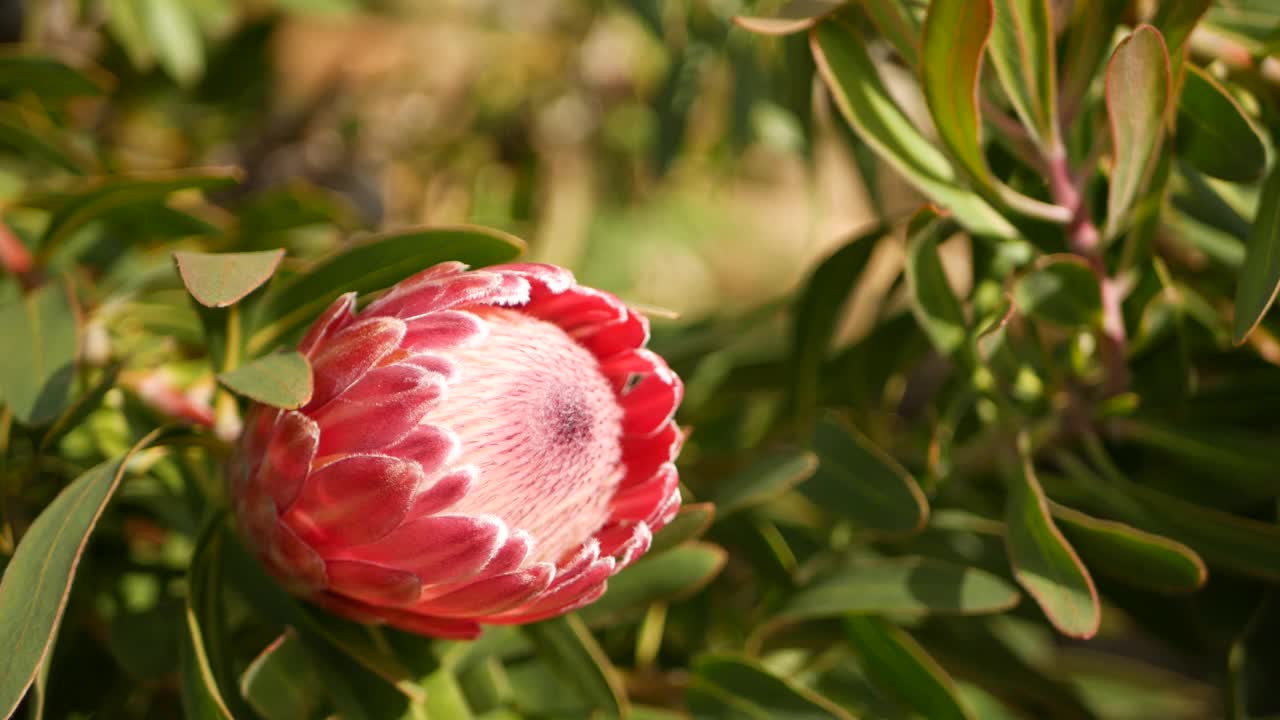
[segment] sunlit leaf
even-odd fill
[[[312,374],[310,365],[303,355],[295,351],[285,351],[264,356],[233,370],[219,374],[218,379],[223,385],[234,392],[257,402],[279,408],[294,409],[301,407],[311,400],[312,392]]]
[[[859,657],[861,665],[875,684],[890,693],[904,705],[920,713],[922,717],[950,720],[965,720],[971,717],[960,703],[955,683],[943,668],[905,631],[880,618],[868,616],[852,616],[844,619],[845,636]]]
[[[1106,71],[1106,102],[1114,156],[1107,206],[1106,234],[1111,237],[1122,230],[1134,202],[1150,174],[1161,146],[1171,92],[1169,57],[1162,37],[1156,29],[1144,24],[1122,41],[1113,54]]]
[[[1018,116],[1044,149],[1051,151],[1059,146],[1056,98],[1055,40],[1048,0],[995,0],[995,21],[988,50],[995,70]]]
[[[813,584],[800,590],[784,607],[778,617],[782,620],[791,621],[856,614],[886,614],[898,616],[915,616],[932,614],[961,615],[997,613],[1015,607],[1021,595],[1012,584],[983,570],[920,557],[902,557],[848,566],[833,573],[820,576]]]
[[[1007,547],[1015,578],[1037,602],[1052,624],[1062,633],[1073,637],[1088,638],[1096,634],[1101,620],[1101,610],[1096,589],[1086,568],[1050,516],[1047,500],[1032,467],[1031,460],[1024,451],[1019,471],[1011,474],[1006,505]]]
[[[995,177],[987,163],[983,150],[981,113],[978,104],[978,89],[984,52],[994,24],[994,9],[991,0],[931,0],[923,29],[921,76],[924,95],[940,137],[968,176],[985,195],[999,198],[1001,202],[1018,211],[1061,222],[1069,220],[1069,209],[1036,200],[1013,190]]]
[[[217,254],[182,251],[173,253],[178,271],[186,288],[197,301],[207,307],[226,307],[236,303],[271,278],[285,253],[283,249],[267,251]]]
[[[79,311],[69,284],[52,282],[20,298],[0,307],[0,346],[10,350],[0,353],[0,398],[21,422],[32,425],[43,425],[56,419],[70,402],[79,345]]]
[[[908,119],[890,96],[862,42],[853,29],[839,19],[825,19],[811,31],[810,38],[816,64],[838,108],[865,141],[929,198],[952,213],[962,226],[977,234],[1000,238],[1013,238],[1017,234],[1010,223],[981,198],[962,186],[947,158]]]

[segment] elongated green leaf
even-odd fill
[[[456,718],[460,720],[470,720],[475,717],[471,709],[454,673],[449,668],[443,668],[433,673],[423,684],[427,696],[423,706],[428,718]]]
[[[1264,184],[1261,199],[1248,236],[1245,258],[1237,279],[1233,340],[1237,345],[1243,343],[1258,325],[1272,305],[1280,288],[1280,161],[1273,166]]]
[[[104,370],[100,379],[85,394],[78,398],[55,420],[40,440],[40,450],[44,451],[55,446],[58,441],[82,422],[95,410],[100,406],[107,393],[114,387],[121,368],[121,363],[113,363]]]
[[[21,204],[51,210],[53,215],[42,237],[39,253],[42,258],[48,258],[59,245],[86,225],[117,209],[133,205],[160,202],[172,193],[183,190],[213,190],[230,186],[239,181],[240,171],[235,168],[206,168],[156,174],[94,179],[76,190],[25,198]]]
[[[758,461],[741,474],[730,478],[721,485],[712,499],[718,513],[723,517],[742,509],[764,503],[794,487],[812,476],[818,465],[817,457],[811,452],[792,449],[773,453]]]
[[[819,458],[819,469],[814,478],[802,487],[804,493],[834,514],[850,519],[862,527],[889,534],[908,534],[916,532],[924,526],[928,517],[928,506],[924,496],[914,478],[894,460],[877,448],[859,432],[836,420],[826,418],[816,426],[813,442]]]
[[[274,273],[285,253],[283,249],[268,251],[214,254],[195,252],[175,252],[174,257],[178,271],[186,288],[197,301],[207,307],[227,307],[237,302],[267,281]]]
[[[280,636],[263,650],[249,665],[241,676],[239,686],[242,695],[257,713],[267,720],[289,720],[315,718],[321,710],[322,686],[303,644],[291,632]]]
[[[1217,479],[1221,486],[1257,500],[1266,500],[1280,495],[1280,483],[1270,456],[1273,446],[1270,438],[1263,434],[1255,434],[1201,425],[1188,425],[1165,422],[1144,415],[1115,419],[1108,427],[1113,436],[1139,446]]]
[[[881,36],[889,42],[902,58],[906,66],[918,72],[920,64],[920,43],[921,29],[920,22],[909,7],[897,0],[863,0],[860,4],[861,8],[870,19]]]
[[[51,646],[64,610],[78,563],[90,536],[107,503],[118,486],[130,459],[137,452],[160,438],[161,430],[148,435],[120,458],[99,464],[73,481],[41,512],[21,539],[0,580],[0,646],[6,650],[0,654],[0,716],[9,717],[21,700]]]
[[[1175,140],[1178,155],[1206,175],[1234,182],[1250,182],[1261,177],[1266,169],[1267,147],[1259,130],[1231,95],[1214,79],[1198,67],[1188,64],[1178,106],[1178,122]]]
[[[78,175],[84,174],[84,170],[68,149],[64,148],[60,142],[37,133],[16,118],[0,116],[0,144],[28,157],[36,159]]]
[[[1165,40],[1173,67],[1184,64],[1186,43],[1196,25],[1212,3],[1211,0],[1182,0],[1178,2],[1164,3],[1160,4],[1151,22],[1160,32]]]
[[[1021,595],[1012,584],[983,570],[926,558],[902,557],[845,567],[832,574],[820,577],[814,584],[801,590],[786,604],[778,616],[780,620],[791,621],[855,614],[889,614],[897,616],[986,614],[1000,612],[1015,607]]]
[[[79,340],[79,314],[70,285],[53,282],[0,307],[0,347],[9,349],[0,353],[0,397],[19,421],[31,425],[42,425],[53,421],[67,406],[70,400]]]
[[[1106,236],[1111,237],[1123,230],[1134,201],[1145,184],[1160,150],[1171,93],[1170,63],[1163,38],[1155,28],[1144,24],[1122,41],[1113,54],[1106,72],[1106,101],[1114,158],[1108,197]]]
[[[1009,239],[1017,235],[1010,223],[975,193],[961,186],[948,160],[910,121],[892,99],[877,73],[874,64],[853,29],[837,19],[822,20],[811,32],[810,41],[816,64],[840,111],[866,142],[930,199],[951,212],[962,226],[979,235]]]
[[[1055,39],[1048,0],[995,0],[995,21],[988,48],[992,63],[1010,101],[1021,120],[1044,150],[1053,151],[1060,143],[1057,121]]]
[[[846,4],[846,0],[791,0],[774,15],[767,17],[745,16],[735,16],[734,21],[739,27],[755,33],[770,36],[780,36],[792,34],[810,29],[824,16],[837,10]]]
[[[607,591],[599,600],[583,609],[580,613],[588,624],[595,625],[625,613],[643,609],[653,603],[679,600],[695,593],[713,580],[724,566],[727,556],[723,548],[709,543],[695,542],[681,545],[657,556],[643,558],[609,580]]]
[[[524,626],[523,630],[534,645],[540,658],[565,682],[577,690],[592,707],[609,716],[621,717],[626,714],[628,704],[624,684],[604,652],[580,619],[572,614]]]
[[[297,409],[310,401],[312,394],[312,372],[307,359],[296,351],[285,351],[264,356],[238,368],[218,375],[219,381],[230,390],[258,402],[285,409]]]
[[[1073,637],[1088,638],[1096,634],[1101,618],[1101,610],[1096,589],[1090,575],[1074,550],[1052,520],[1044,493],[1037,479],[1024,443],[1020,470],[1012,475],[1006,502],[1007,547],[1015,578],[1034,598],[1054,626],[1062,633]]]
[[[1073,4],[1061,66],[1063,75],[1059,98],[1064,117],[1073,118],[1079,110],[1084,97],[1099,74],[1099,68],[1110,50],[1114,33],[1129,5],[1128,0],[1092,0],[1091,2]]]
[[[821,718],[840,720],[853,720],[846,711],[811,691],[792,684],[748,660],[722,655],[704,655],[695,661],[687,695],[689,707],[697,718],[738,718],[756,720],[814,720]]]
[[[189,717],[234,719],[229,700],[240,700],[239,696],[230,693],[230,661],[223,644],[226,631],[223,596],[223,572],[222,551],[225,535],[222,515],[217,515],[206,527],[197,544],[188,573],[188,588],[185,613],[186,629],[183,669],[183,703]]]
[[[1023,313],[1065,326],[1100,327],[1102,322],[1102,305],[1101,292],[1097,276],[1084,260],[1075,255],[1053,255],[1045,258],[1031,271],[1019,279],[1014,288],[1014,304]]]
[[[1192,592],[1200,588],[1207,579],[1207,568],[1195,552],[1181,543],[1116,522],[1097,519],[1055,503],[1050,503],[1051,512],[1068,539],[1091,569],[1108,574],[1117,579],[1164,592]]]
[[[363,293],[383,289],[435,264],[446,261],[459,261],[478,267],[512,260],[524,250],[524,243],[514,236],[487,228],[461,226],[408,230],[374,237],[322,261],[312,269],[272,289],[257,323],[258,331],[247,346],[251,354],[256,354],[309,322],[340,294],[353,291]]]
[[[994,23],[993,0],[931,0],[923,29],[921,76],[925,99],[942,141],[983,195],[996,198],[1017,211],[1064,223],[1070,219],[1069,209],[1039,201],[1014,191],[995,177],[988,166],[983,150],[981,116],[978,104],[978,88],[984,51]]]
[[[1280,580],[1280,526],[1262,522],[1211,509],[1132,483],[1123,485],[1123,493],[1138,501],[1141,510],[1122,508],[1117,510],[1125,515],[1125,519],[1148,530],[1177,540],[1189,546],[1211,565],[1271,581]]]
[[[851,616],[844,620],[845,636],[859,657],[862,666],[874,684],[926,718],[945,720],[965,720],[971,718],[960,702],[954,682],[944,669],[906,632],[880,618],[868,616]]]
[[[792,327],[791,380],[792,402],[798,414],[805,419],[818,405],[819,374],[821,366],[831,348],[832,337],[842,310],[864,271],[884,231],[883,227],[878,226],[858,235],[820,263],[805,284],[795,307]]]
[[[686,541],[697,539],[710,527],[716,512],[716,507],[711,503],[685,504],[673,520],[655,535],[648,554],[652,556],[679,546]]]
[[[194,84],[204,72],[204,42],[192,8],[184,3],[165,0],[137,0],[142,28],[161,65],[168,74],[182,86],[188,87]]]
[[[100,70],[79,70],[54,57],[18,52],[0,52],[0,89],[33,93],[43,98],[62,98],[101,95],[112,79]]]
[[[966,361],[969,357],[965,352],[969,333],[963,307],[953,291],[942,265],[938,252],[938,243],[947,236],[951,224],[939,216],[929,207],[917,213],[909,225],[905,273],[912,300],[912,309],[919,323],[940,353]]]

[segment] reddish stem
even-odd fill
[[[1067,208],[1072,213],[1067,228],[1067,235],[1071,251],[1085,259],[1098,278],[1103,311],[1102,354],[1107,371],[1106,394],[1113,395],[1122,392],[1128,385],[1128,370],[1126,360],[1127,337],[1122,313],[1120,289],[1115,279],[1109,276],[1102,253],[1100,233],[1090,217],[1080,189],[1072,175],[1065,153],[1058,151],[1047,158],[1049,187],[1055,202]]]

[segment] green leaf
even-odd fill
[[[1026,443],[1020,440],[1021,464],[1019,471],[1011,474],[1006,503],[1007,549],[1016,580],[1036,601],[1055,628],[1067,636],[1087,639],[1096,634],[1101,620],[1101,610],[1096,589],[1088,571],[1050,516],[1046,497],[1034,473]]]
[[[920,64],[920,45],[921,25],[919,20],[913,13],[912,9],[897,0],[862,0],[861,7],[882,37],[889,42],[902,58],[907,67],[918,72]]]
[[[1053,151],[1060,147],[1056,102],[1056,79],[1055,40],[1048,0],[995,0],[995,21],[988,48],[992,63],[1010,101],[1022,122],[1045,151]]]
[[[1257,326],[1270,308],[1280,287],[1280,161],[1273,166],[1264,184],[1260,202],[1248,236],[1245,258],[1237,280],[1233,341],[1238,345],[1244,342]]]
[[[877,448],[861,433],[837,420],[829,418],[820,422],[815,429],[813,444],[819,458],[819,469],[813,480],[803,486],[804,493],[832,513],[849,519],[863,527],[880,532],[899,535],[911,534],[923,528],[928,518],[928,505],[915,479],[893,459]]]
[[[140,4],[139,10],[142,28],[153,52],[166,72],[183,87],[190,87],[204,74],[204,42],[191,7],[185,3],[168,0],[137,0]]]
[[[76,69],[60,60],[47,56],[8,51],[0,53],[0,90],[29,92],[43,98],[58,99],[79,96],[102,95],[110,83],[110,78],[100,71]]]
[[[1253,182],[1265,173],[1268,154],[1266,143],[1257,127],[1235,100],[1218,82],[1198,67],[1188,64],[1178,106],[1178,121],[1175,144],[1179,156],[1208,176],[1234,182]]]
[[[257,330],[247,346],[251,354],[256,354],[308,323],[338,296],[348,292],[368,293],[388,287],[420,271],[444,261],[460,261],[476,267],[506,262],[518,257],[524,249],[524,243],[515,237],[496,230],[466,226],[401,231],[371,238],[324,260],[308,271],[274,287],[265,299],[263,311],[258,318]]]
[[[1175,63],[1182,63],[1183,55],[1182,51],[1194,28],[1211,4],[1211,0],[1180,0],[1179,2],[1161,3],[1151,23],[1160,31],[1165,40],[1170,57]]]
[[[1195,552],[1181,543],[1116,522],[1098,519],[1055,503],[1050,503],[1051,512],[1067,538],[1080,554],[1088,567],[1119,580],[1160,591],[1177,593],[1192,592],[1202,587],[1207,578],[1207,568]]]
[[[712,500],[720,516],[725,517],[739,510],[765,503],[791,489],[812,476],[818,465],[817,457],[812,452],[790,449],[775,452],[757,461],[740,474],[730,478],[718,487]]]
[[[798,414],[806,420],[818,405],[821,367],[831,348],[832,338],[842,310],[871,258],[885,229],[878,225],[869,231],[859,234],[820,263],[804,285],[795,306],[792,324],[791,379],[792,402]]]
[[[1211,509],[1132,483],[1127,483],[1117,489],[1138,502],[1133,508],[1121,507],[1116,509],[1130,522],[1152,532],[1178,540],[1191,548],[1211,565],[1271,581],[1280,580],[1280,526],[1262,522]]]
[[[316,718],[321,710],[322,686],[303,643],[292,633],[285,633],[269,645],[250,663],[241,676],[239,686],[242,695],[257,713],[267,720],[288,720]]]
[[[128,463],[135,453],[159,439],[161,430],[147,435],[120,458],[102,463],[84,473],[64,489],[39,515],[21,538],[0,579],[0,644],[5,650],[0,656],[0,716],[9,718],[32,682],[56,635],[80,558],[103,510],[118,486]]]
[[[864,44],[853,29],[838,19],[822,20],[811,32],[810,41],[816,64],[837,106],[862,139],[924,194],[954,215],[958,223],[975,234],[1011,240],[1018,235],[1012,225],[980,197],[962,186],[947,158],[911,122],[893,100],[881,80]]]
[[[39,447],[42,452],[54,447],[59,440],[82,423],[95,410],[100,406],[107,393],[114,387],[122,364],[118,362],[110,365],[103,370],[102,377],[86,392],[67,408],[53,423],[41,438]]]
[[[134,205],[161,202],[172,193],[185,190],[214,190],[231,186],[240,180],[240,170],[233,168],[210,168],[132,176],[114,176],[89,181],[78,189],[68,192],[52,193],[25,198],[21,205],[51,210],[53,215],[42,236],[39,252],[41,258],[49,258],[55,249],[80,229],[113,211]]]
[[[0,397],[18,420],[28,425],[43,425],[56,419],[70,401],[79,341],[79,313],[70,284],[51,282],[36,290],[0,307],[0,347],[10,349],[0,353]]]
[[[728,555],[723,548],[709,543],[693,542],[684,544],[655,556],[646,556],[610,579],[606,593],[597,601],[583,609],[580,614],[589,625],[596,625],[633,611],[642,610],[652,603],[674,601],[693,595],[713,580],[723,567]]]
[[[1169,458],[1184,467],[1215,478],[1225,488],[1258,500],[1270,499],[1280,493],[1280,487],[1270,455],[1274,446],[1270,436],[1220,427],[1171,423],[1144,416],[1116,418],[1108,424],[1108,430],[1116,438],[1150,450],[1156,456]]]
[[[173,253],[177,268],[185,287],[198,302],[207,307],[227,307],[239,301],[269,280],[274,273],[285,253],[283,249],[267,251],[217,254],[181,251]]]
[[[1109,189],[1105,236],[1113,237],[1123,230],[1133,204],[1150,174],[1160,150],[1171,93],[1170,62],[1163,38],[1155,28],[1144,24],[1122,41],[1113,54],[1106,71],[1106,102],[1114,157]]]
[[[852,716],[841,708],[813,692],[790,683],[748,660],[724,655],[702,655],[694,663],[687,693],[687,702],[695,718],[728,718],[758,720],[814,720],[821,718],[840,720],[852,720]]]
[[[1022,313],[1068,327],[1083,326],[1100,328],[1102,321],[1102,306],[1101,291],[1096,274],[1078,255],[1047,255],[1036,267],[1018,280],[1013,290],[1014,304]]]
[[[1130,4],[1127,0],[1094,0],[1088,3],[1073,3],[1061,66],[1063,75],[1059,98],[1064,117],[1074,118],[1079,111],[1083,100],[1099,73],[1099,68],[1111,47],[1114,34]]]
[[[290,350],[265,356],[232,370],[218,375],[218,380],[231,391],[260,403],[284,409],[294,409],[302,407],[310,401],[313,389],[311,368],[306,358],[300,353]]]
[[[931,0],[923,27],[921,77],[924,96],[941,140],[983,194],[997,198],[1008,206],[1021,212],[1062,223],[1071,219],[1067,208],[1042,202],[1016,192],[998,180],[990,170],[983,151],[981,117],[978,105],[978,91],[983,54],[994,23],[994,9],[991,0]]]
[[[751,32],[768,36],[783,36],[811,29],[819,19],[839,9],[846,4],[846,0],[791,0],[774,15],[767,17],[745,16],[734,16],[734,23],[740,27]]]
[[[921,557],[899,557],[847,566],[820,578],[811,585],[802,589],[786,603],[777,618],[782,621],[795,621],[855,614],[888,614],[896,616],[949,615],[971,615],[1003,612],[1018,604],[1021,594],[1011,583],[984,570]]]
[[[78,175],[84,175],[84,169],[67,148],[58,140],[46,137],[34,131],[17,118],[0,116],[0,144],[28,157],[36,159]]]
[[[423,707],[428,718],[447,718],[461,720],[470,720],[475,717],[470,708],[454,673],[449,668],[443,668],[431,674],[423,685],[426,697]]]
[[[951,225],[929,207],[918,212],[909,224],[905,268],[905,274],[912,301],[912,311],[937,350],[945,355],[966,360],[969,330],[963,307],[953,291],[939,257],[937,245],[949,232]]]
[[[197,543],[188,571],[182,684],[184,708],[188,717],[235,719],[227,698],[240,698],[223,690],[230,688],[230,661],[223,643],[227,632],[224,611],[222,549],[225,537],[223,522],[225,516],[219,513],[209,522]]]
[[[971,717],[960,703],[955,683],[943,668],[906,632],[880,618],[867,616],[851,616],[844,620],[845,636],[859,657],[861,665],[874,684],[925,718],[944,720],[966,720]]]
[[[580,619],[572,614],[527,625],[522,628],[537,650],[537,654],[561,680],[575,688],[592,707],[608,716],[625,717],[628,705],[624,684],[602,649]]]
[[[685,504],[676,516],[654,536],[648,555],[652,556],[677,547],[686,542],[702,536],[710,526],[715,516],[716,508],[712,503]]]

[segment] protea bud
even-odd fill
[[[683,385],[662,359],[645,348],[648,322],[610,294],[577,285],[569,271],[547,265],[505,265],[470,272],[460,263],[443,263],[405,280],[357,314],[354,293],[339,298],[317,320],[299,346],[313,366],[314,395],[308,404],[296,412],[257,407],[247,424],[232,485],[241,527],[266,567],[292,590],[348,617],[442,637],[473,638],[482,623],[513,624],[551,617],[588,604],[602,594],[608,578],[647,550],[653,532],[668,522],[681,504],[674,461],[683,437],[672,419]]]

